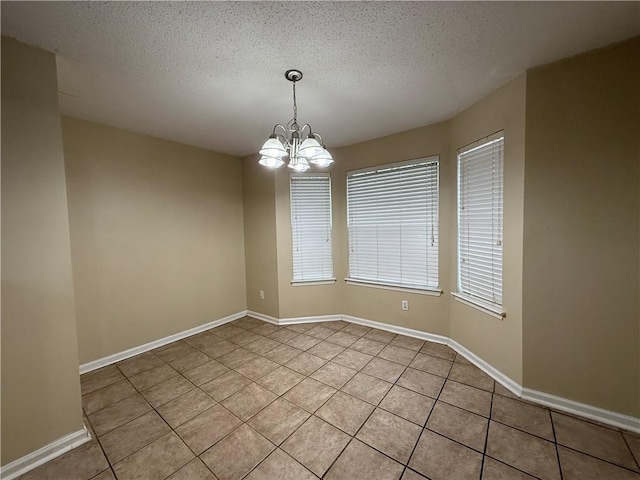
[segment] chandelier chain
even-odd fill
[[[297,111],[296,90],[296,81],[293,81],[293,122],[292,127],[293,127],[297,130],[298,125],[297,122]]]

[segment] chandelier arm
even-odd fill
[[[317,132],[313,132],[314,137],[319,137],[320,142],[319,142],[322,147],[325,148],[324,143],[322,136],[318,133]]]
[[[288,132],[288,131],[286,127],[281,124],[276,124],[273,129],[273,134],[279,135],[278,134],[276,131],[276,130],[279,126],[285,133],[285,136]]]
[[[313,134],[311,126],[307,122],[300,130],[300,134],[301,138],[303,138],[305,129],[308,129],[308,133],[309,135]]]

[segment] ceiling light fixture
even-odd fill
[[[293,69],[285,72],[285,78],[293,83],[293,117],[286,125],[276,124],[272,133],[259,152],[261,156],[259,163],[264,166],[275,169],[284,165],[284,158],[289,157],[288,167],[298,172],[304,172],[308,170],[311,164],[321,167],[326,167],[335,161],[324,146],[321,135],[313,131],[310,125],[306,123],[301,129],[297,121],[296,83],[302,79],[303,75],[301,71]],[[303,142],[299,140],[307,135]]]

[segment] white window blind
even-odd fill
[[[333,279],[332,245],[331,192],[330,175],[310,175],[292,176],[290,180],[292,237],[293,243],[293,281],[313,281],[328,280]]]
[[[434,289],[438,287],[438,181],[439,169],[438,156],[403,163],[348,173],[347,181],[348,226],[349,246],[349,279],[392,286],[423,289]]]
[[[501,132],[458,152],[458,293],[498,306],[502,305],[503,225],[503,152],[504,138]]]

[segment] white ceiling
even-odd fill
[[[243,157],[258,150],[275,123],[284,123],[292,117],[291,84],[282,76],[289,67],[303,70],[304,78],[297,86],[299,122],[311,124],[323,136],[328,147],[342,146],[446,120],[527,69],[640,34],[640,2],[249,2],[1,2],[3,34],[57,53],[60,106],[64,114]]]

